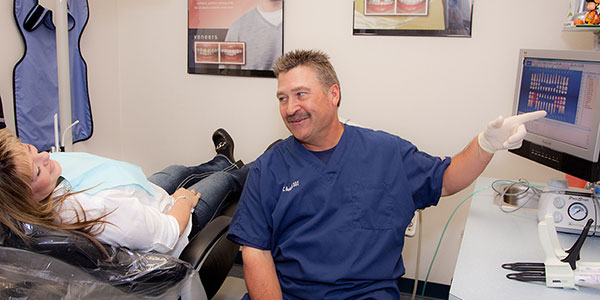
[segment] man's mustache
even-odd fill
[[[301,112],[297,112],[293,114],[286,117],[286,121],[289,122],[295,122],[300,120],[305,119],[310,117],[310,114],[307,112],[303,111]]]

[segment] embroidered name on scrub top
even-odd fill
[[[300,185],[299,182],[300,181],[294,181],[294,182],[289,185],[290,186],[285,186],[282,188],[282,192],[288,192],[292,191],[292,189]]]
[[[149,182],[139,166],[86,153],[76,152],[59,152],[50,154],[50,159],[57,161],[62,166],[62,171],[61,176],[65,178],[69,183],[72,191],[76,192],[85,190],[84,193],[91,195],[103,190],[129,185],[136,185],[143,189],[153,197],[155,194],[155,190]]]

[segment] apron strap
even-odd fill
[[[52,30],[56,29],[52,21],[52,11],[46,8],[39,4],[35,4],[29,12],[24,20],[23,27],[25,30],[30,32],[36,30],[44,22],[45,26]],[[70,11],[67,11],[68,17],[68,30],[71,31],[75,26],[75,20]]]

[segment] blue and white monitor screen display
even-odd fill
[[[600,87],[600,63],[596,62],[539,58],[526,58],[523,62],[523,67],[519,94],[518,109],[519,113],[543,110],[547,112],[547,117],[537,122],[531,122],[526,125],[529,132],[556,140],[585,149],[595,146],[590,144],[590,135],[593,128],[598,125],[594,123],[593,111],[598,91]]]

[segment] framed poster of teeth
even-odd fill
[[[385,35],[408,36],[438,36],[471,37],[471,32],[473,0],[354,0],[353,35]]]
[[[283,52],[283,0],[188,0],[188,74],[201,74],[264,77],[275,77],[272,69],[273,63]]]

